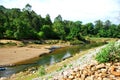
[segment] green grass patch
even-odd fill
[[[38,71],[39,72],[39,76],[44,76],[46,73],[45,67],[41,66],[40,67]]]
[[[95,59],[100,63],[111,62],[116,62],[120,61],[120,42],[112,42],[110,43],[98,53],[97,54]]]

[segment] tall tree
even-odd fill
[[[53,25],[53,30],[58,36],[58,38],[63,39],[65,39],[65,35],[66,35],[64,23],[63,24],[62,18],[59,14],[55,19]]]
[[[102,30],[103,26],[103,22],[100,20],[96,20],[98,21],[95,21],[94,34],[97,34],[99,37],[99,34],[98,34],[101,28]]]
[[[52,22],[49,14],[47,14],[45,18],[45,25],[50,25],[51,27],[52,23]]]
[[[78,21],[74,22],[74,23],[70,29],[70,32],[67,38],[69,40],[79,39],[78,40],[82,39],[80,32],[82,22]]]

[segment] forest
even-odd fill
[[[18,40],[29,39],[35,39],[39,40],[52,39],[71,40],[82,40],[85,36],[92,37],[103,37],[116,38],[120,38],[120,24],[118,25],[114,24],[109,20],[104,21],[104,22],[100,20],[96,20],[94,23],[88,22],[90,23],[83,24],[82,21],[77,21],[63,20],[61,15],[59,15],[55,18],[53,22],[52,22],[49,14],[45,15],[47,16],[43,18],[41,15],[39,15],[32,10],[32,6],[30,4],[26,4],[25,8],[21,9],[17,8],[8,9],[1,5],[0,8],[0,39],[14,39]]]

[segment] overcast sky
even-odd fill
[[[99,19],[104,21],[109,19],[111,21],[114,23],[120,23],[120,19],[119,21],[118,18],[120,14],[120,0],[0,0],[0,5],[2,5],[6,7],[7,8],[18,8],[23,9],[28,2],[32,7],[32,11],[33,9],[37,14],[41,14],[41,16],[45,17],[46,14],[50,14],[52,20],[54,20],[54,18],[60,14],[61,15],[63,19],[68,20],[76,21],[78,20],[83,22],[84,23],[90,22],[94,22],[94,21]]]

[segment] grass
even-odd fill
[[[45,67],[41,66],[40,67],[38,71],[39,72],[39,76],[44,76],[46,73]]]
[[[111,62],[116,62],[120,61],[120,42],[112,42],[110,43],[97,54],[95,59],[100,63]]]
[[[89,37],[88,40],[95,42],[114,42],[118,40],[118,38],[99,38],[93,37]]]

